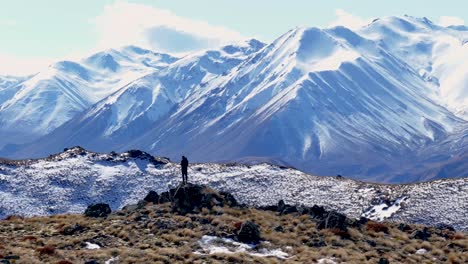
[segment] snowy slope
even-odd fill
[[[468,119],[468,67],[465,62],[468,60],[468,30],[462,27],[452,27],[448,28],[437,25],[426,18],[421,19],[408,16],[402,17],[387,17],[375,20],[370,24],[357,32],[379,43],[387,50],[391,52],[406,62],[422,76],[434,89],[434,93],[433,97],[440,99],[442,103],[463,118]]]
[[[130,83],[99,102],[47,136],[32,144],[30,148],[23,150],[29,157],[47,154],[51,151],[58,151],[68,146],[81,145],[97,150],[110,151],[125,145],[134,138],[139,136],[159,122],[161,118],[167,115],[176,105],[184,100],[192,93],[203,90],[216,84],[217,80],[243,61],[246,57],[262,48],[264,44],[255,40],[250,40],[244,43],[222,47],[218,50],[210,50],[188,55],[173,63],[167,67],[149,74]]]
[[[374,209],[374,218],[421,223],[432,225],[443,222],[452,225],[458,229],[468,230],[466,210],[468,206],[468,179],[450,179],[407,185],[386,185],[365,183],[342,178],[312,176],[293,169],[264,164],[249,166],[233,164],[192,164],[189,171],[189,180],[196,183],[208,184],[214,188],[231,192],[243,203],[254,205],[268,205],[275,204],[281,199],[290,204],[319,205],[345,213],[352,217],[357,217]],[[144,197],[149,190],[164,191],[179,184],[179,165],[167,162],[163,159],[153,159],[145,154],[138,156],[127,153],[119,154],[100,154],[88,152],[78,148],[72,148],[63,153],[45,159],[20,161],[0,161],[0,219],[11,214],[28,215],[44,215],[60,213],[82,213],[88,204],[98,202],[108,202],[114,210],[130,203],[135,203]]]
[[[31,140],[50,132],[97,102],[113,93],[119,88],[136,79],[151,72],[159,69],[176,60],[168,55],[154,53],[149,51],[130,46],[117,50],[111,50],[93,55],[79,62],[67,61],[58,62],[15,86],[10,86],[9,90],[14,90],[14,94],[5,100],[0,108],[0,133],[16,134],[15,138],[5,143],[21,143],[25,140]]]
[[[248,156],[278,158],[302,170],[315,172],[321,175],[345,174],[360,178],[377,175],[380,182],[393,175],[395,167],[400,167],[399,158],[404,157],[409,163],[414,150],[442,139],[466,122],[438,104],[429,96],[433,93],[414,70],[375,43],[356,34],[345,28],[339,27],[334,29],[300,28],[290,31],[251,57],[234,70],[229,78],[215,86],[192,94],[168,119],[127,146],[141,148],[160,155],[175,157],[180,153],[184,153],[200,161],[233,160]],[[401,177],[398,181],[412,181],[412,178]]]
[[[6,76],[5,76],[0,76],[0,106],[6,101],[8,101],[17,91],[17,84],[29,78],[29,77]]]

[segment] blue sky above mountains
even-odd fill
[[[468,19],[466,0],[429,1],[415,0],[411,1],[403,0],[386,1],[364,0],[348,1],[342,0],[320,1],[301,0],[279,1],[269,1],[265,0],[251,1],[204,0],[192,1],[173,0],[169,1],[151,0],[126,1],[104,0],[100,1],[90,0],[73,1],[53,0],[48,1],[0,0],[0,31],[2,38],[0,45],[0,74],[25,74],[32,73],[56,60],[63,59],[75,59],[96,51],[112,47],[133,44],[165,52],[180,53],[212,47],[253,37],[268,42],[295,26],[312,26],[325,27],[337,25],[344,25],[351,28],[363,25],[376,17],[406,14],[421,17],[427,17],[435,22],[446,26],[464,24]]]

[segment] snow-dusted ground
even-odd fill
[[[255,244],[253,245],[237,242],[232,239],[216,237],[217,236],[209,236],[205,235],[200,239],[199,244],[202,249],[201,251],[196,251],[195,254],[212,254],[221,253],[228,254],[241,253],[245,253],[253,256],[262,257],[275,257],[281,259],[287,259],[289,254],[280,249],[275,249],[271,250],[264,248],[257,249]],[[262,243],[268,243],[267,241]]]
[[[281,199],[290,204],[321,205],[344,213],[351,217],[359,217],[373,206],[381,204],[385,201],[398,201],[398,205],[390,206],[391,213],[384,216],[391,220],[428,224],[447,223],[458,229],[468,230],[468,178],[450,179],[407,185],[388,185],[365,183],[344,178],[312,176],[296,170],[265,164],[251,166],[235,164],[191,164],[189,171],[189,181],[201,184],[206,184],[216,189],[231,192],[240,202],[252,205],[268,205],[275,204]],[[114,155],[85,152],[79,149],[73,149],[45,159],[16,162],[0,161],[0,218],[13,214],[26,216],[65,213],[82,213],[89,204],[99,202],[109,203],[113,210],[121,208],[125,205],[135,203],[146,195],[149,190],[160,192],[177,185],[180,180],[178,164],[171,163],[160,165],[143,158],[130,158],[127,153]]]

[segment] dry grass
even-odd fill
[[[315,220],[306,215],[279,215],[274,212],[245,208],[216,207],[211,210],[203,209],[199,214],[189,214],[182,216],[173,214],[169,204],[163,205],[148,205],[144,208],[133,212],[117,212],[104,219],[87,218],[81,215],[63,215],[29,218],[13,217],[0,221],[0,257],[15,255],[20,256],[18,263],[83,263],[92,259],[102,263],[111,258],[118,256],[121,263],[313,263],[323,258],[333,258],[336,262],[359,263],[377,263],[381,257],[389,259],[391,263],[468,263],[467,249],[468,241],[465,233],[451,232],[444,237],[431,229],[433,235],[427,242],[411,238],[411,233],[400,231],[395,223],[382,223],[370,222],[359,228],[350,228],[346,231],[335,229],[317,230]],[[204,235],[213,235],[225,237],[233,233],[237,225],[247,220],[252,221],[260,226],[262,238],[270,243],[262,243],[259,247],[282,250],[291,256],[286,260],[252,256],[245,253],[201,255],[193,253],[200,248],[198,241]],[[99,244],[102,248],[95,250],[85,249],[85,242]],[[413,230],[423,230],[422,226],[411,226]],[[426,254],[416,254],[419,249],[427,250]]]

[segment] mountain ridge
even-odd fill
[[[390,184],[368,183],[340,177],[327,177],[310,175],[291,168],[266,164],[246,165],[229,163],[217,164],[191,163],[189,174],[189,182],[208,185],[219,190],[236,193],[236,199],[249,205],[264,206],[275,204],[281,199],[290,204],[310,206],[317,204],[356,218],[385,203],[391,204],[402,197],[407,197],[404,205],[393,213],[383,218],[389,221],[401,221],[410,223],[434,225],[443,222],[465,231],[468,227],[464,216],[467,198],[468,178],[437,180],[423,183],[405,184]],[[172,186],[177,186],[180,181],[178,164],[170,162],[167,158],[154,157],[142,151],[134,150],[123,153],[98,153],[87,151],[80,147],[73,147],[44,159],[15,161],[11,160],[0,160],[0,181],[3,185],[0,189],[0,218],[10,215],[20,215],[27,216],[82,212],[89,203],[106,202],[114,209],[119,209],[128,204],[135,203],[150,190],[161,192]]]
[[[383,17],[356,31],[340,26],[326,29],[301,27],[290,30],[271,43],[265,44],[255,40],[191,54],[176,59],[135,47],[125,47],[122,54],[134,54],[141,63],[147,54],[167,62],[164,66],[153,66],[152,70],[122,86],[114,87],[112,93],[69,117],[59,127],[51,126],[51,131],[31,142],[11,142],[0,151],[0,155],[15,158],[38,157],[74,145],[81,145],[97,151],[121,151],[137,148],[159,155],[175,157],[185,153],[197,161],[237,160],[246,157],[279,159],[302,170],[323,175],[341,174],[360,179],[370,179],[386,182],[410,182],[449,177],[466,177],[463,152],[468,150],[462,144],[468,122],[464,114],[465,82],[463,76],[468,74],[460,64],[464,56],[453,57],[454,53],[468,54],[461,44],[463,31],[438,26],[425,18],[404,17]],[[96,54],[85,60],[91,65],[105,68],[105,73],[119,71],[126,60],[110,51]],[[434,159],[432,151],[448,151],[443,162],[430,162]],[[436,163],[442,166],[437,173]]]

